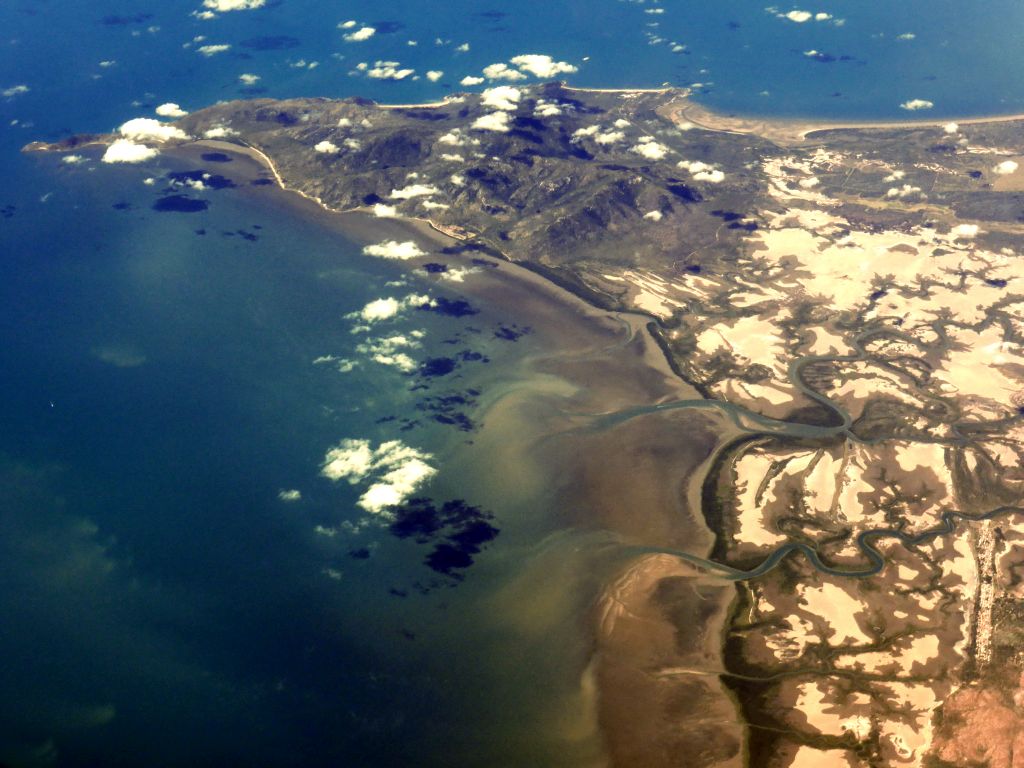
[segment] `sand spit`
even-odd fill
[[[961,126],[1020,121],[1024,120],[1024,114],[1002,115],[935,120],[871,121],[826,121],[731,115],[721,114],[688,99],[682,94],[678,99],[664,108],[664,114],[677,123],[713,131],[760,136],[783,146],[804,145],[813,143],[813,135],[820,132],[838,130],[854,130],[941,129],[952,121]]]

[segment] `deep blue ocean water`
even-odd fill
[[[712,107],[749,113],[857,118],[903,118],[910,98],[934,102],[923,115],[947,117],[1024,111],[1024,81],[1018,76],[1024,9],[1016,2],[841,2],[766,8],[756,2],[392,2],[283,0],[205,20],[193,16],[201,0],[78,2],[9,0],[0,7],[0,191],[0,764],[77,766],[192,765],[576,765],[590,758],[545,735],[577,680],[580,651],[561,641],[573,616],[544,617],[556,630],[523,638],[498,616],[520,557],[537,557],[550,530],[531,499],[495,494],[501,468],[466,447],[473,434],[435,416],[475,418],[539,344],[530,335],[510,343],[492,332],[517,320],[496,307],[463,318],[412,309],[359,336],[345,317],[375,299],[425,293],[458,301],[459,286],[360,255],[360,246],[241,190],[210,192],[211,208],[197,214],[157,213],[150,208],[172,167],[167,161],[140,167],[73,166],[17,153],[24,143],[80,131],[106,131],[167,101],[191,110],[218,100],[258,96],[364,96],[393,103],[441,98],[489,64],[536,52],[576,66],[571,84],[600,87],[692,85]],[[424,563],[436,545],[369,526],[358,502],[364,487],[317,476],[327,450],[347,437],[378,445],[394,439],[429,456],[441,471],[430,487],[432,501],[463,500],[502,532],[471,568],[446,572]],[[414,362],[465,352],[487,356],[460,360],[459,378],[425,382],[369,360],[356,346],[369,338],[424,332]],[[416,72],[397,82],[368,78],[356,65],[388,60]],[[367,25],[377,30],[367,41],[345,42],[342,35]],[[797,9],[830,17],[799,22],[781,17]],[[208,57],[196,52],[203,44],[232,46]],[[455,408],[439,413],[436,397],[455,397]],[[298,503],[279,499],[281,490],[300,491]]]
[[[463,303],[458,284],[361,254],[359,244],[280,206],[265,188],[210,191],[210,209],[197,214],[159,213],[150,207],[165,182],[147,187],[143,179],[180,168],[167,158],[143,167],[64,166],[54,157],[35,158],[35,175],[49,183],[50,196],[20,202],[1,229],[0,330],[0,617],[0,759],[15,765],[466,765],[550,759],[553,746],[543,733],[546,708],[578,687],[582,648],[522,641],[496,608],[525,562],[542,555],[551,524],[538,516],[539,495],[497,492],[512,470],[473,448],[480,433],[469,423],[517,379],[521,360],[539,347],[510,311]],[[346,439],[366,440],[371,449],[395,440],[441,471],[422,492],[433,507],[454,504],[437,531],[416,517],[401,530],[358,505],[366,483],[331,482],[319,474],[326,452]],[[377,299],[429,296],[447,312],[412,308],[354,333],[366,321],[348,316]],[[419,337],[415,346],[399,347],[416,363],[412,372],[374,362],[361,344],[381,349],[381,339]],[[451,534],[498,539],[469,569],[442,548]],[[570,625],[577,613],[545,619]],[[281,499],[281,491],[299,491],[299,500]]]

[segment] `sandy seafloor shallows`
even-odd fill
[[[602,759],[592,678],[593,608],[606,576],[622,563],[605,530],[634,513],[588,496],[586,477],[604,466],[600,445],[584,454],[591,415],[673,395],[677,388],[662,363],[621,320],[604,317],[518,269],[436,253],[441,244],[391,221],[335,218],[271,186],[251,186],[246,160],[202,163],[237,186],[206,192],[207,211],[158,213],[150,206],[173,193],[166,174],[196,167],[164,156],[154,165],[113,169],[88,160],[71,168],[48,156],[29,159],[54,193],[3,223],[0,288],[3,514],[0,518],[0,656],[15,662],[0,666],[0,758],[42,765],[206,764],[256,760],[267,765],[590,765]],[[362,255],[363,243],[414,237],[448,273]],[[372,504],[375,483],[424,501],[397,525]],[[319,474],[328,452],[350,469],[335,483]],[[417,485],[415,467],[438,471]],[[628,499],[629,475],[615,489]],[[466,268],[462,282],[441,279]]]

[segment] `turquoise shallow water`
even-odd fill
[[[557,531],[549,492],[536,477],[518,476],[500,442],[460,428],[460,419],[487,420],[489,406],[514,387],[544,343],[532,333],[512,341],[494,333],[522,321],[505,308],[482,306],[462,317],[408,307],[360,334],[347,316],[377,299],[423,294],[459,301],[460,285],[362,256],[356,244],[250,189],[208,192],[209,210],[191,214],[154,212],[171,162],[141,168],[70,167],[17,153],[26,141],[114,127],[169,100],[191,110],[218,100],[256,96],[364,96],[391,102],[432,100],[458,88],[461,79],[521,53],[543,53],[577,68],[560,76],[581,87],[698,85],[698,98],[719,109],[765,114],[902,119],[907,99],[930,100],[929,116],[1024,112],[1024,85],[1017,75],[1022,11],[1017,3],[829,2],[767,9],[757,2],[394,2],[284,0],[202,21],[199,0],[13,3],[0,6],[0,485],[0,761],[16,765],[583,765],[595,757],[585,703],[576,699],[587,650],[576,643],[592,585],[574,533]],[[318,476],[326,452],[346,439],[364,440],[368,451],[395,440],[440,471],[423,490],[434,504],[397,536],[358,503],[389,466],[353,484]],[[453,360],[458,369],[442,377],[413,376],[370,359],[386,338],[416,341],[400,350],[417,370],[426,360]],[[438,546],[490,536],[488,525],[499,531],[467,569]],[[415,72],[398,81],[368,78],[357,66],[386,60]],[[350,19],[377,31],[363,42],[346,42],[337,24]],[[801,22],[782,17],[801,9],[824,17]],[[208,57],[196,52],[203,45],[231,46]],[[282,491],[299,491],[300,501],[281,500]]]

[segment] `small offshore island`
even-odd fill
[[[1013,766],[1024,747],[1024,551],[1024,472],[1024,119],[839,127],[728,118],[704,111],[681,91],[586,91],[551,83],[534,87],[501,86],[428,105],[385,106],[361,99],[250,100],[218,104],[170,123],[134,119],[113,136],[81,136],[25,149],[77,153],[101,147],[112,161],[178,153],[245,153],[265,163],[273,181],[330,209],[425,221],[456,241],[447,251],[512,260],[598,308],[639,318],[692,398],[636,402],[637,413],[716,413],[735,430],[698,470],[677,470],[676,487],[713,535],[713,547],[682,536],[664,538],[639,508],[594,522],[619,534],[628,564],[593,611],[599,720],[613,766]],[[197,172],[168,205],[202,205],[193,192],[214,182],[212,173]],[[416,265],[430,258],[392,239],[379,247]]]

